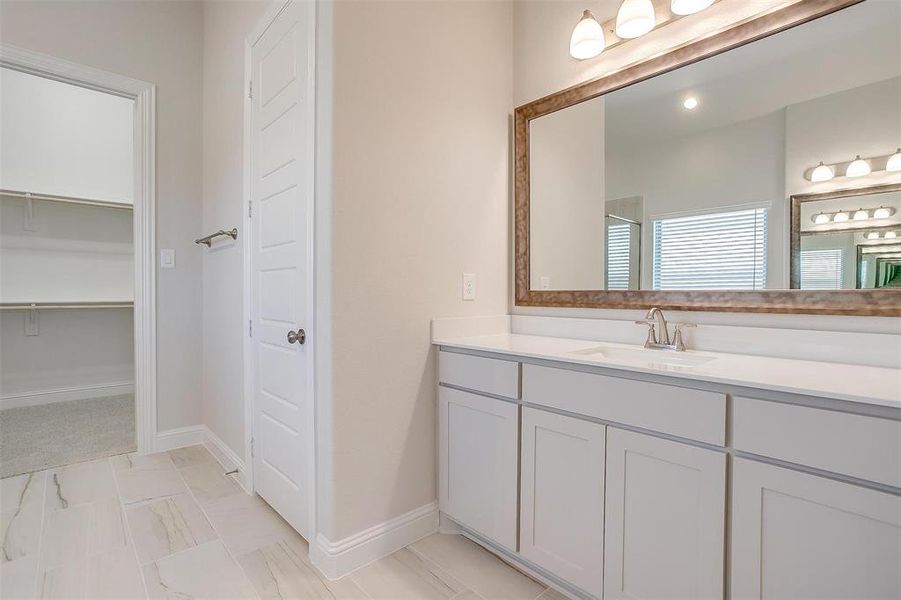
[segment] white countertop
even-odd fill
[[[617,369],[633,372],[663,375],[683,379],[749,387],[780,392],[800,394],[897,408],[901,408],[901,369],[884,368],[748,355],[691,351],[676,353],[671,351],[649,350],[636,346],[597,341],[513,334],[492,335],[452,338],[435,337],[432,343],[441,346]],[[599,354],[578,354],[587,350],[607,346],[614,354],[618,349],[635,356],[610,358]],[[713,359],[698,365],[666,364],[660,361],[678,360],[683,357],[688,360]]]

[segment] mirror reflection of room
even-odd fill
[[[530,284],[532,290],[680,290],[845,289],[895,287],[901,274],[891,240],[899,222],[897,198],[856,196],[847,201],[835,199],[817,210],[849,213],[849,221],[831,220],[826,227],[811,221],[807,213],[815,208],[803,204],[800,248],[790,247],[790,200],[793,195],[852,190],[901,182],[901,3],[866,2],[790,30],[532,120],[530,124]],[[791,277],[791,258],[800,251],[800,277]]]

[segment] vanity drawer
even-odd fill
[[[721,446],[725,446],[726,410],[726,399],[723,393],[704,391],[534,365],[523,364],[522,389],[524,402],[541,405],[618,423],[638,427]]]
[[[828,410],[735,396],[733,404],[733,446],[738,450],[889,485],[901,487],[901,421],[851,414]]]
[[[439,351],[439,382],[448,384],[475,391],[482,392],[513,399],[519,399],[519,363],[511,361],[444,351]]]

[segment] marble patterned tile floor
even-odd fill
[[[404,600],[557,600],[563,597],[511,567],[461,535],[434,534],[334,582],[323,578],[310,562],[307,543],[259,497],[246,495],[204,447],[196,446],[148,456],[124,455],[0,479],[0,597],[4,600],[42,598],[73,599],[195,599]]]

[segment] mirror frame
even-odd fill
[[[901,183],[893,184],[876,185],[859,188],[852,188],[842,189],[821,193],[809,193],[790,196],[791,209],[790,220],[790,285],[793,290],[797,290],[800,284],[800,261],[801,227],[800,221],[801,205],[804,203],[884,193],[901,192]],[[875,226],[860,228],[866,230],[901,229],[899,224],[884,226]],[[881,290],[891,292],[892,290]]]
[[[530,220],[529,125],[531,120],[719,54],[851,6],[864,0],[801,0],[793,5],[746,20],[712,35],[676,48],[661,55],[642,61],[606,76],[580,84],[518,107],[514,111],[515,167],[514,176],[515,306],[627,309],[646,309],[651,306],[674,310],[736,312],[826,314],[876,316],[901,316],[901,290],[864,290],[808,291],[794,289],[749,291],[712,290],[708,291],[692,290],[680,291],[530,290]],[[792,225],[794,229],[794,201],[814,194],[792,196]],[[790,278],[795,278],[795,258],[790,259]],[[844,190],[845,195],[861,190]]]

